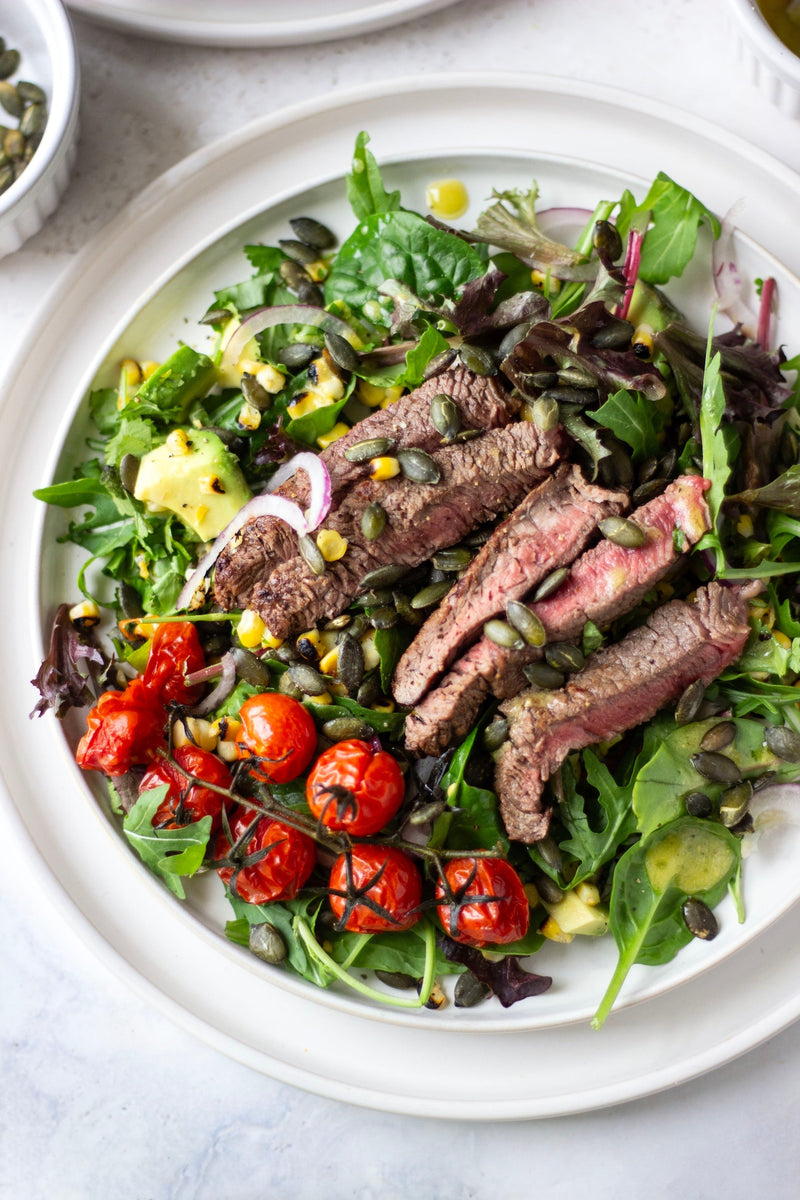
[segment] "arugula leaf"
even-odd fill
[[[739,841],[722,825],[684,816],[660,828],[625,852],[615,868],[610,907],[610,927],[620,952],[617,967],[592,1022],[592,1028],[599,1029],[607,1017],[632,966],[636,963],[659,965],[669,961],[693,938],[683,917],[682,906],[687,897],[697,897],[713,908],[723,897],[739,871],[741,850]]]
[[[250,279],[215,292],[215,307],[227,308],[238,315],[249,310],[276,303],[276,289],[280,287],[279,265],[287,257],[278,248],[260,245],[247,245],[245,249],[245,253],[255,272]]]
[[[610,456],[611,452],[603,443],[602,436],[594,426],[587,423],[577,405],[560,404],[559,409],[562,424],[569,434],[578,442],[590,459],[592,466],[592,480],[596,479],[600,462],[605,458]]]
[[[394,211],[400,207],[401,197],[399,190],[388,194],[384,186],[381,173],[375,158],[367,148],[370,139],[368,134],[362,130],[357,136],[351,166],[351,171],[346,177],[346,188],[347,198],[356,217],[360,221],[374,214]]]
[[[123,416],[116,431],[106,444],[105,449],[106,463],[118,466],[125,454],[131,454],[140,458],[154,447],[156,443],[164,439],[157,434],[154,424],[145,418],[131,418]]]
[[[597,423],[611,430],[618,439],[632,448],[634,462],[638,464],[648,457],[659,455],[659,442],[658,435],[664,424],[663,416],[653,403],[647,401],[641,393],[621,389],[609,397],[597,411],[586,413]]]
[[[445,845],[451,849],[499,849],[507,855],[510,844],[499,817],[497,797],[493,791],[466,783],[465,775],[478,735],[484,723],[479,722],[459,747],[441,781],[440,786],[449,806],[435,821],[429,844],[434,847]]]
[[[168,785],[162,785],[143,792],[123,821],[123,830],[129,842],[148,868],[161,879],[172,893],[182,900],[186,896],[180,877],[193,875],[203,863],[211,831],[212,819],[206,816],[191,824],[177,829],[155,829],[151,821],[168,794]]]
[[[581,640],[581,648],[585,657],[593,653],[602,646],[605,639],[603,634],[600,630],[591,620],[587,620],[584,625]]]
[[[641,204],[637,204],[631,192],[626,190],[620,200],[620,209],[616,224],[620,235],[624,238],[633,224],[649,213],[652,222],[644,239],[639,277],[652,284],[664,284],[674,277],[680,276],[694,255],[699,227],[704,222],[708,224],[715,238],[719,237],[721,229],[720,221],[696,197],[661,171],[657,176]]]
[[[569,883],[572,888],[594,874],[613,857],[618,848],[635,829],[635,818],[631,805],[632,786],[622,787],[617,783],[605,764],[590,750],[585,750],[582,755],[588,783],[597,791],[598,803],[603,815],[602,827],[598,830],[592,829],[585,807],[585,799],[574,786],[565,788],[565,798],[559,809],[559,816],[571,836],[560,844],[560,849],[575,857],[579,865]]]
[[[113,433],[117,426],[120,415],[118,407],[118,391],[114,388],[104,388],[91,391],[88,398],[89,408],[92,419],[100,433],[107,436]]]

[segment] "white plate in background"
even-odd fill
[[[129,354],[154,357],[194,330],[183,322],[204,312],[212,289],[249,273],[239,247],[249,238],[274,237],[298,210],[298,185],[314,185],[313,212],[343,233],[341,188],[322,182],[346,168],[358,128],[369,128],[377,156],[405,164],[386,171],[390,184],[402,183],[406,203],[418,206],[425,181],[449,172],[465,179],[478,209],[492,186],[521,185],[537,175],[549,203],[592,205],[602,192],[618,196],[621,182],[667,170],[720,212],[742,193],[748,200],[743,226],[794,269],[799,251],[787,238],[800,189],[798,178],[757,151],[693,118],[676,122],[659,107],[603,90],[558,81],[468,79],[441,82],[403,81],[346,95],[332,111],[317,103],[277,115],[193,156],[147,190],[78,260],[38,318],[38,333],[17,361],[0,423],[6,485],[0,497],[0,557],[5,577],[25,581],[29,639],[16,626],[0,629],[0,651],[10,682],[5,720],[13,730],[2,766],[8,789],[36,848],[43,884],[52,888],[102,955],[176,1018],[234,1056],[285,1080],[331,1095],[397,1111],[492,1119],[573,1111],[644,1094],[719,1064],[783,1026],[800,1010],[800,969],[778,950],[800,922],[796,908],[767,928],[793,891],[790,844],[773,845],[746,865],[751,920],[742,936],[729,919],[713,947],[695,943],[665,969],[636,969],[624,996],[651,999],[613,1015],[602,1034],[591,1033],[585,1020],[602,993],[614,956],[610,943],[550,948],[535,964],[557,978],[552,991],[504,1012],[493,1003],[480,1009],[398,1016],[325,993],[285,976],[277,977],[219,933],[217,904],[201,893],[192,909],[182,908],[146,873],[92,800],[54,721],[27,722],[34,697],[28,684],[41,656],[41,631],[56,601],[72,596],[74,574],[65,555],[53,551],[50,525],[43,570],[29,531],[43,520],[29,492],[54,473],[43,459],[42,438],[25,437],[26,415],[37,404],[36,429],[48,428],[57,451],[72,426],[72,405],[107,361]],[[797,328],[798,286],[784,272],[782,301]],[[756,270],[762,259],[750,244],[743,265]],[[758,881],[772,872],[773,897]]]

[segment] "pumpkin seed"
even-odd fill
[[[546,640],[546,631],[539,617],[522,602],[515,600],[509,600],[506,606],[506,615],[509,623],[522,637],[527,644],[536,647],[543,646]]]
[[[371,590],[358,599],[357,603],[364,609],[369,609],[384,606],[392,601],[392,592],[390,588],[381,588]]]
[[[434,567],[433,566],[429,573],[429,583],[441,583],[448,579],[448,572]]]
[[[264,411],[270,407],[272,400],[271,396],[259,382],[254,375],[244,372],[241,379],[241,388],[244,398],[259,411]]]
[[[253,686],[265,688],[271,686],[270,672],[260,658],[247,648],[239,646],[234,648],[232,652],[237,674],[243,680]]]
[[[705,689],[702,680],[694,680],[682,693],[677,703],[675,711],[675,720],[678,725],[690,724],[697,716],[704,699]]]
[[[268,922],[251,925],[249,933],[249,948],[252,953],[264,961],[270,963],[279,963],[286,958],[287,951],[285,943],[281,935],[275,927]]]
[[[712,910],[701,899],[694,897],[688,897],[682,905],[682,914],[687,927],[693,936],[705,940],[712,940],[719,931],[719,924]]]
[[[454,547],[438,551],[431,560],[435,569],[445,572],[453,572],[462,570],[469,565],[473,557],[470,551],[464,547]]]
[[[704,751],[720,751],[732,743],[736,735],[736,724],[732,721],[721,721],[707,730],[700,742],[700,749]]]
[[[24,109],[23,103],[19,97],[15,87],[4,80],[0,84],[0,104],[7,113],[16,118],[20,117]]]
[[[428,608],[438,603],[447,593],[452,585],[452,580],[447,580],[434,583],[432,583],[418,591],[411,599],[410,604],[412,609],[417,610]]]
[[[621,319],[615,319],[605,325],[591,336],[591,344],[598,349],[625,349],[629,346],[635,330],[634,326],[628,321]]]
[[[336,237],[330,229],[315,219],[307,217],[298,217],[290,219],[289,223],[298,240],[318,251],[322,251],[333,247],[336,243]]]
[[[363,536],[369,541],[378,539],[386,526],[387,514],[379,502],[373,501],[363,510],[360,525]]]
[[[719,818],[722,824],[728,828],[735,826],[745,816],[753,794],[753,788],[750,780],[743,780],[724,791],[720,798]]]
[[[296,700],[302,700],[304,693],[294,682],[287,671],[282,674],[278,681],[278,691],[282,694],[287,695]]]
[[[635,508],[650,501],[663,492],[667,486],[668,480],[664,478],[660,478],[656,477],[638,486],[631,494],[631,501]]]
[[[452,441],[461,429],[462,425],[462,415],[459,407],[453,398],[441,393],[434,396],[430,405],[431,420],[435,430],[440,434],[445,441]]]
[[[403,621],[414,626],[419,626],[423,619],[420,613],[414,610],[408,596],[401,592],[395,592],[393,595],[393,603],[399,615]]]
[[[565,894],[551,878],[543,873],[540,873],[535,880],[535,884],[541,898],[548,903],[555,904],[563,900]]]
[[[288,259],[304,267],[318,260],[318,254],[316,250],[303,242],[289,239],[285,239],[278,242],[279,246]]]
[[[673,475],[677,465],[678,453],[673,446],[663,457],[659,463],[659,474],[668,478]]]
[[[120,462],[119,468],[120,474],[120,480],[124,489],[130,494],[134,493],[140,465],[140,460],[138,456],[129,453],[124,455]]]
[[[497,356],[500,362],[504,361],[516,347],[528,334],[530,327],[530,323],[524,323],[511,328],[503,337],[498,347]]]
[[[230,319],[231,313],[229,309],[217,306],[212,306],[198,319],[198,323],[210,325],[216,324]]]
[[[334,332],[327,332],[324,336],[325,347],[334,363],[341,369],[352,373],[359,368],[359,358],[357,352],[346,338]]]
[[[646,483],[655,476],[658,469],[658,461],[655,456],[650,456],[644,460],[637,473],[637,479],[639,484]]]
[[[706,793],[699,791],[688,793],[684,801],[686,811],[689,816],[700,818],[706,818],[710,816],[713,810],[712,801]]]
[[[544,432],[550,432],[559,422],[560,416],[558,403],[551,398],[544,395],[534,401],[531,407],[531,413],[534,424]]]
[[[570,574],[570,569],[567,567],[562,567],[553,572],[545,578],[536,590],[532,598],[534,602],[540,601],[552,595],[559,590]]]
[[[770,786],[774,783],[778,772],[769,770],[763,773],[752,780],[754,793]]]
[[[498,749],[507,740],[509,727],[509,723],[505,718],[499,717],[495,717],[485,729],[483,735],[483,743],[486,750],[491,753]]]
[[[561,688],[565,681],[564,675],[559,671],[543,662],[534,662],[523,667],[523,673],[530,684],[535,688],[542,690],[553,690]]]
[[[12,159],[18,159],[22,157],[25,149],[25,139],[23,134],[18,130],[11,129],[5,136],[3,143],[3,149],[6,155]]]
[[[477,346],[466,343],[463,343],[459,350],[459,358],[466,369],[479,376],[490,376],[494,374],[496,369],[493,357],[490,352]]]
[[[34,103],[42,105],[46,104],[46,95],[43,89],[38,85],[29,81],[19,80],[16,86],[19,96],[27,103]]]
[[[581,388],[592,389],[597,386],[597,381],[595,376],[590,372],[580,367],[572,365],[562,367],[558,372],[558,379],[561,384]]]
[[[642,527],[628,519],[616,516],[603,519],[598,524],[598,528],[603,536],[608,540],[624,548],[631,549],[642,546],[646,540],[646,535]]]
[[[416,988],[418,982],[416,978],[408,974],[400,972],[391,972],[378,969],[375,972],[376,977],[387,986],[399,990],[405,990]]]
[[[468,534],[463,538],[462,544],[473,549],[481,547],[488,541],[492,534],[492,530],[487,528],[483,528]]]
[[[333,742],[355,739],[364,739],[371,736],[372,728],[365,722],[355,716],[348,716],[331,719],[322,725],[322,733]]]
[[[363,614],[357,614],[350,622],[347,628],[347,635],[356,640],[360,639],[367,630],[369,626],[367,621]],[[342,632],[339,636],[339,640],[346,635]]]
[[[344,634],[339,643],[337,665],[337,675],[350,694],[357,692],[363,680],[365,665],[363,649],[359,641],[348,632]]]
[[[289,664],[298,661],[299,656],[294,645],[290,642],[286,642],[272,651],[272,657],[285,664]]]
[[[452,363],[456,356],[456,351],[452,349],[446,349],[435,356],[429,362],[423,372],[423,381],[426,381],[445,371]]]
[[[428,824],[439,816],[447,807],[447,802],[443,799],[437,799],[429,802],[414,809],[408,818],[409,823],[414,826],[418,826]]]
[[[471,971],[468,970],[458,976],[454,990],[454,1006],[460,1008],[471,1008],[487,999],[492,994],[491,989],[488,985],[477,978]]]
[[[381,694],[379,681],[374,673],[366,678],[359,688],[356,696],[356,700],[359,705],[364,708],[370,708],[379,698]]]
[[[800,762],[800,735],[787,726],[767,726],[764,739],[768,749],[783,761],[795,763]]]
[[[560,386],[556,385],[547,388],[539,398],[551,400],[559,404],[576,404],[584,406],[590,403],[596,403],[599,397],[597,388],[581,388],[573,386]]]
[[[280,262],[278,270],[282,280],[292,291],[299,294],[300,288],[307,284],[314,284],[307,271],[300,265],[291,259],[285,259]]]
[[[549,371],[537,371],[531,377],[531,382],[534,388],[544,390],[555,386],[558,382],[558,376],[555,372]]]
[[[715,782],[726,784],[738,784],[741,780],[741,773],[735,762],[727,756],[715,751],[702,751],[691,756],[691,763],[698,773]]]
[[[370,624],[376,629],[387,629],[391,628],[397,624],[399,616],[395,608],[384,606],[371,611],[369,615]]]
[[[15,49],[4,49],[0,55],[0,80],[4,81],[18,69],[21,58],[19,51]]]
[[[280,350],[277,356],[279,361],[291,371],[299,371],[307,367],[310,363],[321,351],[320,347],[303,343],[291,343]]]
[[[312,280],[300,282],[297,288],[297,296],[301,303],[317,307],[322,307],[324,303],[324,295],[322,289],[316,284]]]
[[[565,674],[570,674],[582,670],[585,664],[585,657],[578,647],[569,643],[553,643],[545,647],[545,660],[550,667]]]
[[[602,482],[608,487],[619,487],[627,490],[632,486],[634,475],[633,465],[630,456],[620,443],[609,437],[605,437],[605,443],[609,454],[600,461],[599,471]]]
[[[397,452],[396,456],[404,476],[412,481],[427,484],[437,484],[441,478],[441,470],[433,458],[426,452],[417,448],[409,448]]]
[[[408,569],[404,564],[391,564],[374,569],[363,576],[360,582],[360,588],[368,590],[373,588],[390,587],[407,573]]]
[[[355,442],[344,450],[343,455],[346,460],[352,463],[361,463],[366,462],[373,458],[386,455],[394,448],[395,442],[391,439],[384,437],[378,437]]]
[[[554,838],[548,836],[537,842],[537,849],[540,856],[547,866],[556,871],[562,871],[563,867],[563,859],[560,848]]]
[[[492,642],[502,647],[512,649],[522,649],[525,643],[515,628],[505,621],[497,619],[493,619],[486,622],[483,627],[483,634]]]
[[[304,534],[298,538],[298,547],[301,555],[311,571],[316,575],[322,575],[326,568],[325,560],[314,539],[310,534]]]
[[[593,246],[601,258],[605,257],[613,263],[621,256],[623,248],[621,236],[615,225],[606,219],[602,219],[595,222],[592,239]]]
[[[306,695],[316,696],[326,691],[328,682],[321,672],[307,663],[295,663],[289,667],[286,673],[294,684]]]
[[[46,117],[46,111],[43,104],[39,103],[31,103],[24,111],[20,119],[19,128],[20,132],[26,137],[38,133],[44,128]]]

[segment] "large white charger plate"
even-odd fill
[[[290,6],[283,0],[227,0],[223,5],[217,0],[66,0],[72,10],[100,24],[157,39],[184,43],[233,47],[270,47],[321,42],[387,28],[448,6],[456,0],[295,0]]]
[[[317,183],[314,211],[325,220],[334,194],[328,181],[346,168],[357,129],[368,128],[379,156],[405,165],[388,171],[392,182],[411,180],[410,203],[418,203],[423,180],[453,172],[466,180],[479,207],[492,183],[518,183],[536,174],[555,203],[592,203],[601,192],[618,195],[621,181],[668,171],[721,211],[742,194],[748,203],[740,224],[779,259],[768,268],[782,273],[792,307],[791,281],[780,263],[797,272],[800,254],[792,236],[800,179],[759,151],[693,117],[676,120],[660,106],[603,89],[544,79],[455,77],[435,85],[414,79],[352,92],[329,109],[319,102],[283,112],[193,156],[146,190],[78,260],[38,316],[35,332],[13,366],[0,422],[4,485],[0,498],[0,560],[5,581],[13,580],[18,619],[0,628],[6,733],[3,763],[5,813],[32,850],[41,884],[103,958],[171,1016],[236,1058],[279,1078],[330,1096],[395,1111],[488,1119],[551,1115],[613,1103],[658,1090],[720,1064],[784,1027],[800,1013],[800,964],[784,951],[800,931],[797,907],[770,925],[769,904],[748,927],[760,935],[733,955],[696,945],[671,980],[683,986],[658,994],[657,972],[640,971],[627,998],[650,998],[615,1014],[600,1035],[583,1022],[559,1026],[556,1008],[540,1017],[526,1004],[503,1013],[422,1013],[402,1022],[295,984],[276,986],[258,962],[224,941],[201,911],[182,910],[139,866],[90,798],[54,721],[27,722],[33,699],[29,682],[40,658],[47,607],[73,594],[74,576],[48,540],[43,558],[32,530],[41,529],[42,511],[30,498],[31,489],[51,477],[73,420],[73,402],[108,361],[138,348],[138,340],[191,338],[182,317],[201,313],[213,286],[232,281],[231,257],[245,239],[297,212],[296,195]],[[548,952],[558,984],[540,1001],[557,1006],[559,985],[577,957],[572,947]],[[785,871],[785,855],[772,850],[755,869]],[[700,973],[699,951],[712,951],[713,969]],[[603,972],[592,977],[592,1004],[598,996]],[[487,162],[503,175],[487,181]]]

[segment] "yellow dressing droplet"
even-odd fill
[[[451,220],[462,216],[466,211],[469,205],[469,197],[466,187],[463,182],[457,179],[445,179],[430,183],[426,189],[426,204],[430,212],[435,216],[444,220]]]

